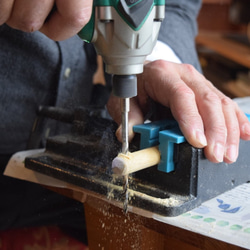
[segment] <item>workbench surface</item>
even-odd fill
[[[250,249],[250,183],[245,183],[215,198],[203,203],[200,207],[176,217],[163,217],[156,214],[146,213],[143,216],[152,218],[157,221],[190,231],[237,246]],[[72,197],[84,202],[86,197],[86,190],[65,182],[57,180],[52,178],[25,168],[22,160],[27,156],[38,152],[37,151],[31,150],[17,153],[11,159],[5,171],[5,174],[13,177],[30,181],[45,185],[57,187],[62,189],[73,190]],[[130,212],[136,212],[130,207]],[[140,210],[140,217],[142,214]]]

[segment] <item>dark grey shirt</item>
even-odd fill
[[[0,117],[0,154],[8,154],[16,151],[25,149],[27,142],[36,114],[36,110],[39,105],[54,105],[71,109],[89,102],[92,86],[92,76],[96,66],[93,60],[87,60],[87,53],[82,40],[76,36],[68,40],[61,42],[55,42],[49,39],[40,32],[36,32],[29,34],[20,31],[14,30],[3,24],[0,28]]]

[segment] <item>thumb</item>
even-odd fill
[[[134,135],[133,128],[134,125],[142,124],[144,121],[143,114],[137,102],[136,98],[131,98],[130,101],[130,110],[128,114],[128,127],[129,141],[133,140]],[[116,97],[112,95],[109,100],[107,104],[107,106],[109,113],[113,119],[119,126],[116,132],[117,140],[122,141],[121,117],[120,98]]]

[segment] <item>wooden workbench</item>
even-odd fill
[[[145,250],[149,249],[156,250],[171,249],[186,250],[196,250],[201,249],[205,250],[218,249],[225,249],[229,250],[238,249],[245,249],[240,247],[194,232],[178,227],[150,218],[130,213],[128,215],[124,215],[121,209],[110,204],[98,198],[89,197],[84,204],[86,216],[87,228],[89,245],[90,249],[128,249]]]

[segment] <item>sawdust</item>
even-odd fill
[[[103,234],[102,238],[98,244],[98,249],[109,249],[108,245],[109,246],[116,246],[121,249],[125,249],[124,247],[129,245],[132,240],[133,244],[129,249],[139,249],[140,245],[140,232],[139,223],[129,216],[124,219],[122,214],[114,214],[111,208],[111,204],[106,203],[99,207],[98,210],[103,216],[99,217],[99,223],[98,223],[101,228]],[[120,221],[124,221],[124,225],[121,225]]]
[[[183,202],[184,201],[177,196],[173,196],[166,198],[160,198],[156,197],[131,189],[128,190],[129,194],[129,202],[138,198],[142,199],[147,200],[154,203],[154,204],[158,204],[163,206],[172,207],[178,206],[182,204]],[[107,199],[111,201],[115,199],[114,191],[121,193],[123,192],[123,188],[122,186],[118,186],[117,183],[118,182],[120,177],[113,175],[112,181],[110,182],[108,186]]]
[[[181,204],[183,202],[177,197],[173,197],[175,196],[168,198],[157,198],[140,192],[133,190],[129,189],[130,199],[136,199],[136,197],[140,197],[146,200],[148,200],[154,202],[154,203],[166,206],[177,206]]]

